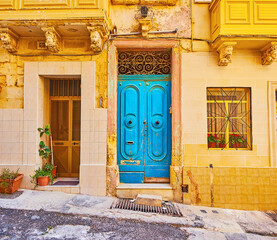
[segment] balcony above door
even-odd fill
[[[252,0],[242,0],[238,1],[230,0],[215,0],[210,4],[211,22],[211,33],[212,41],[221,36],[232,36],[243,35],[256,37],[261,36],[276,36],[277,14],[277,1],[269,0],[270,1]]]
[[[277,1],[271,0],[266,1],[256,0],[213,0],[210,5],[211,29],[211,39],[213,48],[217,50],[219,53],[224,55],[223,51],[228,55],[227,51],[231,52],[233,47],[237,49],[249,49],[260,50],[262,54],[267,54],[262,60],[262,64],[269,64],[273,61],[266,61],[265,58],[269,59],[268,55],[271,55],[270,58],[276,58],[277,44],[277,34],[276,30],[277,22]],[[223,62],[221,65],[226,66]]]

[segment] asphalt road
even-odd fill
[[[6,209],[0,208],[0,239],[14,240],[33,239],[69,239],[71,240],[76,239],[80,240],[93,239],[117,239],[124,240],[139,239],[137,240],[160,239],[166,240],[173,239],[187,239],[187,234],[185,230],[181,230],[179,226],[175,226],[164,224],[147,223],[138,221],[119,219],[115,219],[76,215],[42,211],[32,211],[22,210]]]

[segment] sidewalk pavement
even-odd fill
[[[28,210],[40,210],[70,214],[88,215],[102,217],[128,219],[154,223],[164,223],[178,226],[190,234],[189,239],[210,239],[219,240],[223,239],[232,240],[249,239],[253,240],[260,239],[277,239],[277,223],[266,213],[258,211],[246,211],[195,206],[180,204],[176,204],[182,212],[183,217],[175,217],[159,214],[134,211],[117,209],[109,209],[116,198],[110,197],[99,197],[76,194],[68,194],[60,192],[24,190],[23,194],[14,199],[0,199],[0,208],[4,208]]]

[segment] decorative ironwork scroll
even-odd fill
[[[171,74],[171,51],[155,51],[151,52],[143,51],[123,51],[118,53],[118,74],[121,75],[156,75]]]

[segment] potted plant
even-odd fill
[[[218,137],[216,134],[208,134],[208,148],[215,148],[215,144],[219,142],[219,138]]]
[[[35,174],[30,176],[31,178],[31,183],[35,184],[35,189],[38,186],[45,186],[49,184],[49,180],[51,182],[53,181],[53,177],[52,170],[54,169],[50,168],[44,169],[39,168],[35,170]]]
[[[54,165],[53,150],[52,135],[50,131],[50,125],[48,124],[43,128],[38,128],[39,134],[40,132],[40,137],[41,137],[45,134],[50,137],[51,151],[49,147],[49,146],[46,145],[44,141],[40,141],[39,146],[39,156],[41,156],[43,160],[43,164],[46,163],[46,164],[49,163],[50,156],[51,154],[51,163],[53,167],[53,177],[56,177],[56,172],[57,166]]]
[[[225,138],[222,138],[219,142],[219,148],[223,148],[222,149],[226,147],[226,143]]]
[[[245,141],[241,135],[237,134],[230,134],[229,139],[229,140],[232,144],[234,148],[238,148],[240,147],[240,143],[246,142]]]
[[[19,187],[22,179],[24,175],[18,173],[19,169],[18,170],[14,172],[7,168],[6,168],[2,170],[0,177],[0,193],[11,194],[18,190]]]

